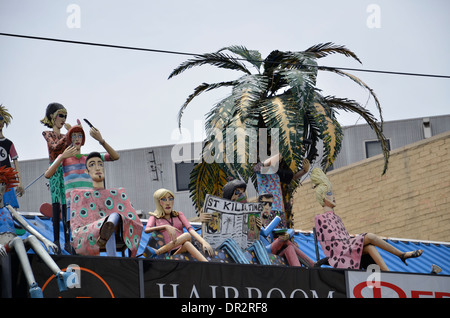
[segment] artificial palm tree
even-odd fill
[[[284,164],[294,172],[300,169],[304,158],[314,162],[317,156],[317,146],[320,139],[323,144],[323,156],[319,158],[321,166],[325,171],[333,163],[339,152],[343,136],[342,129],[335,115],[338,110],[350,111],[361,115],[374,131],[381,142],[385,160],[383,175],[387,169],[389,152],[382,130],[382,121],[380,104],[372,89],[355,76],[336,68],[318,66],[317,60],[331,54],[341,54],[361,62],[355,54],[343,46],[339,46],[332,43],[314,45],[303,52],[289,52],[273,51],[263,60],[259,52],[240,46],[230,46],[213,53],[197,55],[181,64],[170,74],[169,79],[193,67],[204,65],[210,65],[225,69],[238,71],[244,74],[235,80],[216,83],[203,83],[197,87],[181,107],[178,118],[180,128],[183,113],[191,101],[202,93],[223,87],[231,87],[231,94],[212,107],[206,118],[205,130],[207,135],[200,161],[196,163],[190,177],[190,195],[198,211],[202,205],[206,194],[221,196],[222,189],[229,177],[240,178],[247,182],[251,180],[256,188],[254,167],[255,161],[248,158],[256,158],[261,161],[260,153],[253,154],[249,146],[252,142],[247,142],[244,147],[238,141],[246,138],[243,132],[266,128],[269,142],[273,139],[271,132],[278,132],[279,150]],[[366,109],[353,100],[323,95],[316,85],[318,71],[334,72],[351,80],[368,90],[374,100],[380,115],[380,122]],[[283,184],[283,191],[286,216],[289,220],[291,207],[289,201],[297,186],[297,182],[292,180],[291,184]],[[224,145],[230,130],[236,135],[232,149],[221,150],[220,145]],[[238,160],[238,156],[247,160]]]

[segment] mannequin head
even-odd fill
[[[50,103],[47,107],[45,116],[41,121],[41,123],[50,128],[57,127],[55,128],[61,129],[64,125],[66,121],[67,115],[67,111],[62,104],[56,103]]]
[[[245,203],[247,198],[246,193],[246,186],[247,186],[245,182],[236,179],[236,180],[229,181],[223,188],[223,193],[222,197],[229,200],[234,201]]]
[[[10,189],[16,186],[19,182],[18,183],[17,172],[12,168],[3,166],[1,167],[0,168],[0,208],[3,208],[3,195]]]
[[[259,202],[264,204],[262,213],[261,214],[262,218],[267,219],[270,215],[272,205],[273,201],[273,195],[270,193],[261,193],[258,198],[258,202]]]
[[[70,129],[66,135],[66,146],[68,146],[72,145],[78,150],[82,149],[81,148],[85,143],[85,134],[83,128],[79,125],[75,125]]]
[[[169,190],[163,188],[156,191],[155,191],[153,196],[156,209],[153,213],[148,213],[158,218],[165,217],[163,216],[167,215],[177,216],[179,214],[175,211],[173,211],[174,199],[175,197],[173,193]]]
[[[311,180],[314,186],[316,193],[316,200],[324,207],[328,207],[333,208],[337,205],[332,191],[332,186],[329,180],[326,176],[324,172],[319,168],[314,168],[311,173]]]
[[[104,188],[105,173],[104,170],[104,163],[100,153],[96,152],[91,152],[88,156],[86,160],[86,171],[89,175],[93,181],[94,187],[95,188]]]
[[[0,131],[4,126],[4,125],[8,126],[11,122],[12,117],[11,115],[6,108],[2,105],[0,105]]]

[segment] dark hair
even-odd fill
[[[223,193],[222,197],[226,199],[230,200],[233,195],[234,191],[238,188],[242,188],[246,189],[247,185],[246,183],[240,180],[236,179],[235,180],[229,181],[223,188]]]
[[[261,193],[258,197],[258,202],[262,202],[261,199],[264,198],[273,198],[273,194],[271,193]]]
[[[96,158],[97,157],[101,159],[103,162],[103,159],[100,153],[98,152],[92,152],[87,156],[85,166],[86,164],[86,169],[88,168],[87,165],[88,161],[92,158]]]

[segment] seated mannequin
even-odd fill
[[[138,249],[143,226],[126,193],[123,188],[117,188],[105,189],[104,184],[104,164],[100,153],[93,152],[86,158],[86,168],[87,172],[92,179],[93,185],[93,190],[73,190],[71,197],[71,214],[72,246],[77,254],[84,255],[99,255],[101,250],[107,243],[114,233],[121,234],[120,238],[124,243],[130,252],[130,257],[135,257]]]
[[[32,298],[42,298],[43,294],[35,279],[28,259],[27,250],[30,246],[56,276],[58,285],[60,291],[64,291],[78,283],[78,276],[73,272],[63,272],[57,265],[48,253],[51,249],[54,253],[59,249],[56,245],[48,240],[42,235],[27,223],[25,219],[13,208],[9,204],[4,208],[3,201],[3,194],[16,183],[16,173],[12,168],[0,167],[0,219],[3,219],[0,223],[0,256],[3,257],[13,250],[15,251],[19,259],[29,287],[29,293]],[[31,234],[29,237],[23,240],[15,234],[14,220],[18,222],[25,230]],[[42,245],[41,242],[45,245],[47,252]]]
[[[277,229],[277,227],[281,220],[280,216],[276,216],[267,226],[261,229],[261,236],[269,241],[267,243],[266,248],[270,253],[281,256],[285,256],[289,265],[292,266],[301,266],[299,259],[300,257],[304,266],[313,267],[315,263],[305,254],[291,241],[293,236],[293,230]],[[259,196],[258,201],[265,204],[261,217],[264,225],[264,220],[268,219],[270,214],[273,197],[270,193],[264,193]],[[268,237],[271,235],[273,236],[272,238]]]
[[[311,174],[311,180],[315,187],[316,195],[316,199],[323,208],[324,213],[315,216],[315,222],[316,234],[323,250],[328,259],[329,264],[333,267],[338,268],[342,268],[359,269],[361,265],[361,258],[362,254],[369,254],[383,272],[389,270],[379,253],[376,247],[380,248],[399,257],[407,266],[406,259],[421,256],[423,251],[419,250],[407,252],[404,253],[372,233],[364,233],[352,238],[348,233],[340,217],[334,213],[334,209],[336,202],[332,191],[332,187],[330,182],[323,171],[318,168],[314,168]]]
[[[158,189],[153,195],[156,208],[155,212],[149,212],[150,216],[144,233],[150,233],[156,231],[161,231],[164,238],[164,245],[158,249],[149,248],[150,252],[154,253],[154,255],[160,255],[169,252],[175,254],[187,252],[199,261],[208,262],[205,257],[191,242],[191,236],[197,240],[202,246],[204,250],[211,256],[213,255],[213,249],[192,227],[182,212],[174,211],[173,208],[175,196],[170,190],[164,189]],[[183,228],[188,231],[183,233]]]

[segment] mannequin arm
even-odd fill
[[[17,194],[20,198],[24,193],[24,189],[22,183],[19,167],[19,164],[17,159],[13,160],[14,167],[17,172],[17,175],[19,183],[18,184],[16,188]]]
[[[90,135],[96,140],[99,141],[99,142],[109,154],[112,160],[118,160],[120,157],[116,150],[113,149],[103,138],[99,130],[93,127],[92,127],[90,131]]]
[[[27,223],[25,219],[13,208],[9,205],[7,205],[7,208],[10,212],[14,220],[15,220],[28,232],[33,235],[43,243],[48,251],[50,252],[50,249],[52,249],[54,253],[58,250],[57,246],[47,239],[40,233]]]
[[[52,177],[56,172],[58,168],[63,161],[65,159],[76,155],[77,151],[75,147],[71,146],[70,146],[65,149],[63,153],[56,158],[56,159],[47,170],[44,174],[44,176],[48,179]]]

